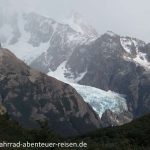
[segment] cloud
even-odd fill
[[[133,36],[140,38],[147,41],[150,41],[150,21],[149,17],[150,11],[149,5],[150,7],[150,1],[148,0],[0,0],[0,7],[4,7],[8,11],[35,11],[42,14],[53,18],[57,20],[60,20],[66,16],[73,10],[74,10],[80,13],[94,26],[95,26],[100,33],[103,33],[108,30],[111,30],[119,34]]]

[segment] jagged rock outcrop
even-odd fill
[[[59,81],[55,79],[44,74],[34,70],[21,61],[13,54],[9,50],[0,48],[0,90],[1,104],[7,109],[7,113],[9,114],[11,118],[15,119],[23,125],[27,127],[38,127],[36,120],[47,120],[50,128],[54,130],[55,132],[64,136],[70,136],[79,135],[100,127],[100,120],[98,116],[88,104],[84,102],[80,95],[69,85]]]

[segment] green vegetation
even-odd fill
[[[88,150],[149,150],[150,148],[150,115],[147,115],[128,124],[121,127],[116,127],[108,128],[97,130],[97,131],[87,135],[76,138],[71,138],[65,139],[55,135],[53,133],[47,126],[47,123],[41,123],[41,128],[39,129],[33,130],[29,129],[25,129],[22,127],[16,122],[9,119],[8,115],[3,115],[5,116],[0,116],[0,142],[4,141],[7,142],[19,142],[17,141],[25,142],[27,141],[32,143],[37,142],[65,142],[63,141],[72,142],[79,142],[83,141],[87,143],[88,145]],[[27,149],[27,147],[25,150],[35,149],[33,148]],[[16,150],[16,148],[12,148],[12,150]],[[0,149],[4,149],[5,148],[0,148]],[[54,149],[56,150],[56,148],[52,148]],[[22,150],[24,149],[19,148]]]
[[[42,126],[41,127],[40,129],[34,129],[36,130],[30,129],[26,129],[20,126],[17,122],[10,120],[8,115],[2,115],[4,116],[0,116],[0,142],[6,141],[4,142],[12,143],[16,142],[16,143],[20,141],[23,142],[27,142],[27,141],[32,143],[41,142],[59,142],[63,139],[53,134],[51,130],[47,127],[47,123],[46,122],[44,123],[40,122],[38,123]],[[23,148],[25,149],[18,148],[21,150],[29,150],[32,148]],[[8,148],[11,150],[16,150],[16,148]],[[1,149],[3,150],[5,148],[0,148]],[[6,150],[8,149],[7,147]],[[32,149],[34,149],[33,147]],[[37,149],[36,147],[35,149]]]
[[[98,149],[107,150],[149,150],[150,148],[150,115],[147,115],[130,123],[120,127],[116,127],[101,129],[95,132],[85,136],[79,138],[89,143],[88,144],[88,146],[89,150],[100,150]]]

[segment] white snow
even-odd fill
[[[36,58],[44,52],[49,48],[49,42],[43,43],[39,45],[41,46],[36,47],[32,46],[29,42],[30,36],[31,35],[24,30],[25,21],[22,16],[19,16],[19,17],[18,21],[19,19],[18,25],[21,35],[21,36],[18,41],[18,42],[12,45],[10,45],[6,43],[5,44],[4,46],[11,50],[16,56],[22,60],[24,60],[27,64],[31,64],[29,63]],[[7,33],[7,30],[2,30],[6,33]]]
[[[52,77],[57,78],[57,79],[67,83],[68,82],[66,77],[64,76],[65,70],[66,72],[65,66],[67,62],[68,61],[64,61],[56,70],[55,72],[54,70],[54,72],[50,70],[48,74],[48,75]]]
[[[23,42],[21,39],[20,41],[13,45],[10,45],[6,47],[11,50],[16,56],[28,64],[30,64],[33,60],[39,56],[45,51],[47,50],[49,46],[49,42],[40,44],[40,46],[38,47],[34,47],[30,44],[27,42]]]
[[[150,63],[146,58],[146,54],[141,52],[138,52],[135,58],[133,58],[133,61],[141,66],[142,66],[147,70],[149,70],[150,68]]]
[[[131,45],[134,43],[132,41],[126,38],[122,38],[124,37],[120,38],[120,41],[122,46],[127,53],[131,53]]]
[[[130,61],[134,62],[138,65],[142,66],[143,67],[147,70],[149,70],[150,68],[150,63],[147,59],[146,57],[146,53],[140,52],[139,48],[137,47],[142,46],[144,46],[145,43],[141,41],[134,39],[136,38],[131,38],[121,37],[120,40],[122,45],[124,49],[127,53],[131,54],[132,49],[133,51],[132,46],[134,46],[136,55],[134,56],[129,56],[131,55],[127,56],[123,56],[123,57],[126,61]]]
[[[95,37],[88,37],[84,35],[78,34],[71,34],[67,36],[68,38],[68,39],[67,43],[71,43],[71,42],[75,44],[73,45],[78,45],[81,44],[79,45],[86,44],[87,45],[96,40],[97,39],[96,35]]]
[[[142,66],[147,70],[149,70],[150,68],[150,63],[147,59],[146,57],[146,53],[140,52],[138,48],[138,42],[135,40],[133,40],[133,42],[136,48],[136,52],[137,54],[135,58],[133,58],[133,61],[137,64],[141,65]],[[143,42],[142,44],[144,44]]]
[[[81,80],[82,80],[85,75],[86,75],[87,71],[87,70],[86,68],[85,72],[78,74],[78,76],[79,77],[75,78],[75,83],[77,83]]]
[[[59,80],[60,80],[67,83],[76,83],[80,81],[85,75],[87,73],[87,69],[86,71],[79,74],[78,73],[78,77],[75,77],[73,73],[68,69],[66,69],[66,65],[67,61],[65,61],[60,65],[58,67],[54,72],[50,70],[48,74],[48,75],[58,79]],[[69,74],[69,76],[68,77],[64,74]]]
[[[69,72],[66,68],[66,62],[68,61],[64,61],[57,69],[57,70],[53,72],[51,70],[48,74],[48,75],[53,77],[64,82],[69,84],[76,89],[78,93],[82,96],[85,101],[88,102],[99,115],[101,118],[101,116],[105,111],[105,110],[109,109],[113,112],[119,113],[123,111],[128,110],[126,102],[126,100],[123,95],[121,95],[117,93],[110,91],[106,91],[89,86],[81,85],[80,86],[77,82],[83,78],[86,75],[87,71],[86,71],[81,74],[80,74],[78,78],[74,78],[73,76],[70,78],[65,77],[65,73],[68,72]]]

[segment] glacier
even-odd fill
[[[49,71],[48,75],[53,77],[61,81],[71,85],[71,86],[75,88],[75,89],[81,96],[84,100],[85,102],[89,103],[92,107],[98,114],[100,117],[101,119],[102,114],[107,110],[109,109],[110,110],[113,112],[118,114],[125,111],[128,111],[127,103],[126,102],[125,95],[123,95],[116,93],[112,91],[105,91],[94,87],[83,85],[78,84],[79,79],[81,80],[84,76],[86,73],[86,71],[80,74],[79,77],[75,78],[72,75],[72,78],[69,77],[69,78],[64,75],[68,72],[70,71],[66,69],[65,64],[66,66],[66,61],[65,61],[55,70],[57,71]]]
[[[117,113],[117,114],[128,110],[126,102],[126,100],[123,95],[121,95],[117,93],[110,91],[106,91],[89,86],[82,85],[76,84],[69,84],[72,86],[76,89],[79,94],[83,97],[84,101],[85,101],[90,104],[93,108],[99,115],[101,117],[104,112],[109,109],[110,110],[115,113]]]

